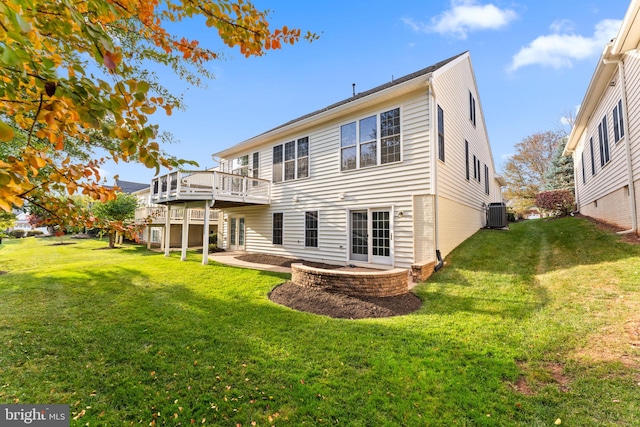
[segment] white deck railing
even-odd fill
[[[136,209],[135,218],[137,220],[143,220],[151,216],[152,223],[166,223],[166,216],[167,208],[163,206],[159,206],[157,207],[140,207]],[[192,209],[194,208],[188,210],[189,214],[189,222],[204,222],[204,209]],[[171,208],[170,221],[182,221],[184,218],[184,208]],[[209,216],[209,220],[213,222],[219,220],[219,210],[211,210]]]
[[[252,204],[270,204],[270,181],[262,179],[214,171],[177,171],[153,179],[151,186],[151,203],[163,203],[174,201],[216,200]]]

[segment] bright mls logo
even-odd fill
[[[69,416],[69,405],[53,404],[55,405],[0,405],[0,427],[22,426],[26,425],[40,427],[67,427],[70,425]]]

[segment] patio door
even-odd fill
[[[367,210],[358,210],[350,211],[349,215],[350,227],[350,252],[349,259],[355,261],[360,261],[388,265],[392,265],[392,240],[391,219],[392,217],[390,209],[369,209]]]
[[[229,217],[229,246],[230,250],[245,250],[245,217],[235,217],[231,216],[233,217]]]

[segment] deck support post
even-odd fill
[[[164,253],[165,257],[170,257],[170,245],[171,217],[170,219],[171,213],[171,205],[167,203],[166,210],[165,226],[164,233]]]
[[[181,250],[181,261],[185,261],[187,257],[187,253],[189,237],[189,210],[185,202],[183,213],[182,237]]]
[[[209,202],[205,201],[204,205],[204,212],[203,235],[203,244],[202,265],[208,265],[209,243],[209,235],[210,209]]]

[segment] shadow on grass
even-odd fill
[[[504,393],[502,379],[517,377],[517,369],[510,356],[487,350],[495,345],[458,338],[456,329],[434,331],[416,315],[420,327],[402,327],[402,319],[367,322],[338,320],[294,311],[268,301],[267,292],[288,274],[255,271],[217,265],[197,266],[196,256],[184,262],[161,257],[160,274],[135,265],[67,271],[57,269],[11,274],[10,281],[0,278],[0,310],[7,315],[0,330],[0,341],[7,344],[0,355],[6,386],[1,393],[0,400],[42,401],[72,404],[72,412],[91,406],[80,422],[85,423],[118,424],[143,420],[148,423],[156,417],[170,423],[172,415],[221,423],[245,423],[250,412],[256,420],[267,422],[270,415],[281,412],[296,424],[320,419],[361,421],[363,425],[419,425],[423,417],[463,420],[475,425],[491,411],[515,418],[513,396]],[[186,271],[201,278],[197,284],[180,276]]]

